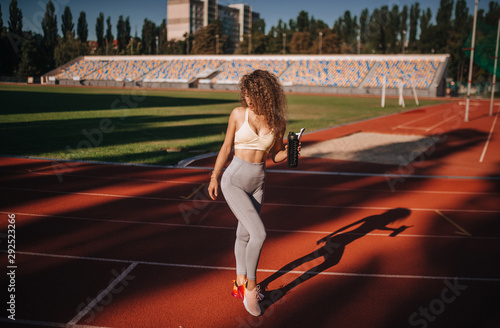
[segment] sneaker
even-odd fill
[[[231,293],[232,296],[236,298],[243,299],[244,291],[244,285],[240,286],[239,287],[234,279],[233,284],[233,289]]]
[[[258,285],[252,290],[244,289],[244,295],[243,302],[246,309],[251,315],[255,316],[259,316],[262,314],[259,302],[261,299],[260,286]]]

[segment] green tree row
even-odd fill
[[[449,76],[461,81],[467,73],[468,61],[463,52],[464,43],[472,29],[472,15],[465,0],[441,0],[433,25],[433,14],[429,8],[423,10],[418,2],[400,7],[397,3],[391,7],[385,5],[370,12],[366,8],[357,16],[347,11],[330,25],[311,16],[305,11],[301,11],[296,18],[285,22],[281,20],[266,33],[266,25],[262,19],[252,24],[251,32],[239,42],[223,34],[222,22],[215,21],[191,35],[185,34],[183,40],[168,41],[166,19],[159,26],[146,18],[143,23],[141,36],[131,36],[130,17],[119,16],[114,36],[111,18],[100,13],[95,22],[96,41],[88,42],[89,27],[85,12],[80,12],[75,26],[71,10],[66,6],[61,16],[60,35],[53,1],[47,2],[42,24],[43,35],[23,30],[21,10],[17,7],[17,0],[11,0],[9,7],[9,20],[7,26],[3,24],[0,6],[0,75],[39,76],[79,56],[88,54],[109,55],[172,54],[226,54],[235,52],[240,54],[381,54],[416,53],[422,54],[447,53],[451,55]],[[500,16],[499,2],[490,1],[488,9],[478,11],[478,19],[487,24],[496,25]]]

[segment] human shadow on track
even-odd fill
[[[324,246],[316,250],[289,263],[261,282],[260,287],[265,297],[260,304],[263,312],[267,310],[270,306],[277,302],[294,288],[315,276],[338,264],[342,257],[346,246],[360,238],[376,230],[391,231],[389,237],[394,237],[411,226],[402,225],[398,228],[391,228],[386,226],[406,218],[410,215],[411,210],[404,208],[395,208],[378,215],[372,215],[352,223],[337,230],[317,241],[317,245],[324,244]],[[309,262],[313,261],[323,256],[323,262],[307,271],[286,285],[273,290],[268,290],[267,286],[280,277]],[[355,226],[359,226],[351,231],[343,232]]]

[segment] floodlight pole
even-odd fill
[[[492,85],[491,95],[490,108],[489,115],[492,116],[493,114],[493,109],[494,97],[496,81],[496,74],[498,58],[499,41],[500,37],[500,20],[499,18],[498,27],[497,38],[496,43],[496,47],[494,59],[494,67]]]
[[[248,55],[252,54],[251,53],[252,41],[252,36],[251,31],[248,35]]]
[[[319,53],[321,56],[322,52],[322,36],[323,34],[320,30],[319,35]]]
[[[469,68],[468,81],[467,96],[466,103],[465,116],[464,121],[467,122],[469,121],[469,109],[470,95],[473,65],[474,50],[475,44],[476,24],[477,20],[477,16],[478,0],[475,0],[474,18],[473,21],[473,30],[472,34],[471,51]]]
[[[219,52],[219,34],[216,34],[216,53],[218,56]]]
[[[405,31],[407,30],[403,30],[402,35],[402,54],[405,55],[405,37],[407,32]]]

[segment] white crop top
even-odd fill
[[[253,131],[248,122],[249,109],[247,107],[245,116],[245,120],[241,127],[236,131],[234,141],[234,149],[249,149],[254,150],[269,151],[272,146],[273,146],[275,137],[273,131],[270,132],[264,136],[257,135],[255,131]]]

